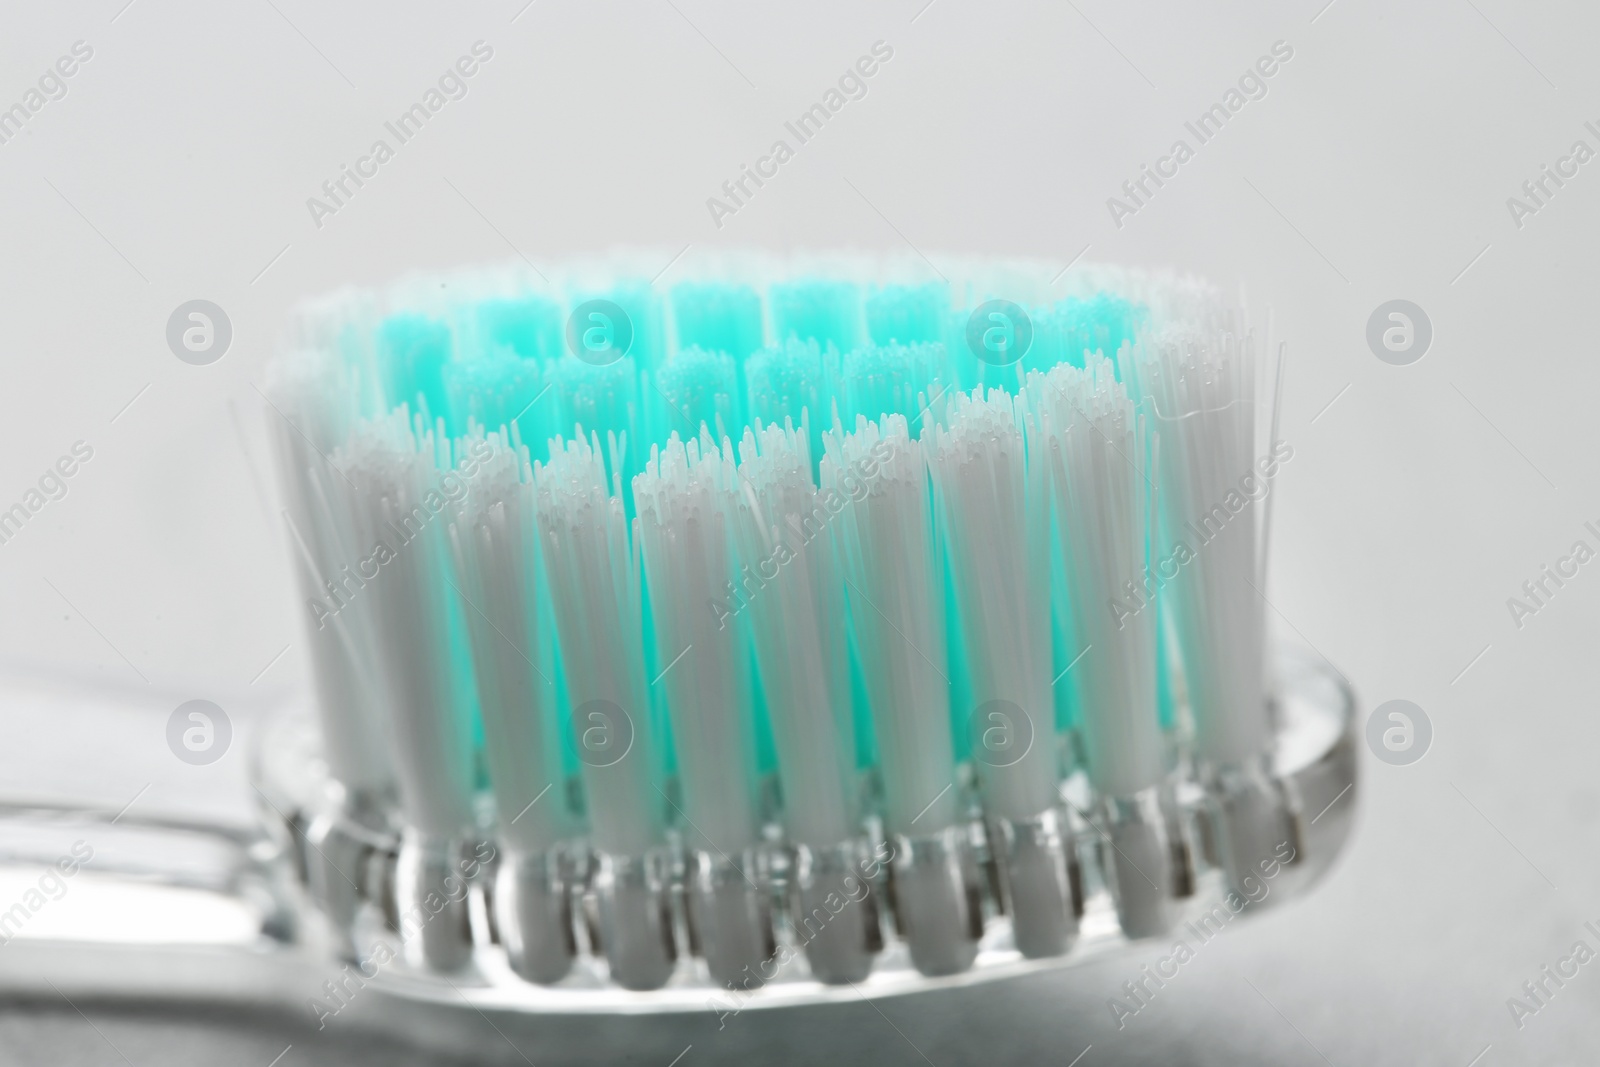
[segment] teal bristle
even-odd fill
[[[1079,651],[1072,637],[1071,623],[1061,610],[1053,609],[1051,638],[1052,660],[1054,667],[1052,694],[1055,712],[1055,723],[1058,731],[1066,731],[1075,727],[1078,720],[1077,691],[1068,669]],[[1066,590],[1053,573],[1051,579],[1053,604],[1059,604]],[[1053,547],[1053,553],[1059,553],[1059,548]]]
[[[866,346],[845,352],[843,363],[840,415],[848,427],[859,416],[874,420],[894,413],[914,420],[924,405],[954,386],[947,366],[945,346],[936,342],[906,345]],[[912,422],[912,432],[919,432],[920,422]]]
[[[612,457],[609,449],[603,450],[610,473],[622,475],[625,484],[638,469],[646,450],[637,433],[641,408],[638,376],[630,356],[608,364],[596,365],[567,354],[547,367],[546,373],[554,388],[533,404],[530,415],[549,404],[557,413],[552,421],[557,433],[569,435],[578,425],[604,442],[614,435],[619,441],[621,470],[609,467]],[[525,435],[523,439],[543,441],[547,438],[530,438]]]
[[[815,341],[791,341],[763,349],[751,356],[745,365],[749,421],[775,426],[808,424],[814,476],[822,451],[821,432],[830,419],[835,400],[834,384],[837,380],[839,359],[836,351],[821,352]]]
[[[559,420],[555,418],[556,404],[543,396],[550,383],[545,370],[538,361],[520,357],[504,347],[471,358],[454,360],[444,365],[442,375],[447,402],[443,414],[450,432],[455,435],[466,434],[469,423],[482,427],[516,426],[522,441],[543,441],[558,432]]]
[[[667,333],[662,300],[646,281],[632,281],[616,285],[607,290],[575,294],[572,301],[575,307],[589,300],[596,299],[609,301],[620,307],[626,315],[631,329],[631,343],[624,354],[642,371],[658,368],[668,356]]]
[[[773,285],[768,295],[772,315],[774,340],[783,341],[793,337],[802,341],[813,340],[823,349],[830,345],[842,352],[858,347],[863,339],[863,319],[859,288],[854,282],[810,279]]]
[[[708,282],[686,282],[672,288],[671,301],[678,350],[697,348],[728,353],[736,360],[742,360],[766,344],[762,296],[750,286]]]
[[[1176,651],[1169,629],[1169,619],[1158,598],[1154,608],[1159,614],[1156,628],[1157,648],[1157,687],[1156,692],[1158,716],[1163,729],[1170,730],[1176,726],[1177,695],[1174,690],[1173,677]]]
[[[872,344],[882,346],[896,343],[907,345],[922,342],[946,341],[950,315],[950,291],[947,283],[928,283],[921,285],[890,285],[873,288],[865,298],[864,307],[868,335]]]
[[[702,425],[709,426],[717,439],[740,433],[744,427],[744,406],[738,385],[735,359],[728,353],[691,348],[679,352],[661,368],[654,384],[654,397],[646,393],[646,404],[654,406],[657,415],[650,422],[656,433],[669,437],[673,433],[693,438],[698,435]]]
[[[430,415],[443,413],[450,408],[443,377],[444,367],[451,357],[453,347],[451,329],[441,321],[419,314],[399,314],[386,319],[377,330],[377,346],[380,379],[387,408],[403,404],[416,407]]]
[[[514,298],[498,298],[486,300],[476,306],[474,318],[479,344],[484,348],[506,348],[525,359],[554,360],[565,351],[564,331],[566,315],[559,303],[544,297],[531,294]]]
[[[1149,321],[1149,308],[1113,294],[1101,292],[1086,298],[1070,297],[1034,316],[1035,338],[1033,350],[1023,362],[1028,369],[1045,370],[1063,361],[1077,367],[1084,367],[1086,352],[1097,352],[1113,359],[1125,343],[1132,343],[1138,332]]]

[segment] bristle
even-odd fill
[[[868,346],[848,351],[843,360],[840,416],[848,425],[857,418],[877,420],[887,415],[899,415],[909,419],[919,416],[923,405],[950,392],[955,383],[944,345],[930,342],[905,345],[894,343],[884,347]],[[912,426],[913,432],[921,432],[919,423]]]
[[[538,598],[540,587],[534,488],[528,463],[505,438],[478,432],[463,441],[464,463],[471,464],[468,489],[458,518],[449,527],[460,596],[469,607],[466,614],[478,684],[490,781],[499,810],[501,833],[525,852],[554,847],[569,831],[562,780],[561,743],[553,663],[539,661],[550,646],[541,640]]]
[[[1258,500],[1265,487],[1255,455],[1256,381],[1251,343],[1231,335],[1190,331],[1157,339],[1129,350],[1123,369],[1161,445],[1163,498],[1162,557],[1178,554],[1180,544],[1186,557],[1167,587],[1201,754],[1215,765],[1230,765],[1255,757],[1265,750],[1270,730],[1263,694],[1264,604],[1257,582]]]
[[[556,434],[561,420],[555,417],[555,401],[542,402],[544,393],[555,384],[548,379],[545,365],[536,360],[522,357],[503,347],[471,358],[452,361],[443,368],[442,377],[446,400],[445,416],[449,430],[456,436],[466,434],[470,424],[497,429],[515,424],[524,440],[542,441]]]
[[[476,305],[470,318],[471,327],[475,329],[474,343],[464,347],[486,353],[505,349],[524,360],[553,360],[565,352],[564,327],[565,314],[559,304],[543,295],[525,294],[511,298],[490,298]]]
[[[749,398],[748,416],[751,421],[774,427],[805,422],[814,428],[807,446],[814,461],[821,457],[821,429],[831,417],[835,403],[839,356],[836,350],[822,351],[815,341],[791,341],[759,350],[749,358],[744,367]]]
[[[888,285],[876,288],[865,298],[864,307],[870,343],[881,347],[897,343],[903,345],[946,341],[951,321],[949,285],[941,282],[916,285]]]
[[[1029,453],[1013,397],[1001,390],[957,395],[948,413],[949,428],[933,427],[927,455],[943,524],[971,686],[973,707],[957,710],[957,722],[967,722],[987,812],[1000,817],[1018,820],[1036,815],[1055,802],[1057,777],[1051,678],[1049,585],[1037,571],[1047,558],[1051,514],[1044,456]]]
[[[364,426],[334,458],[353,487],[347,498],[358,543],[371,546],[378,570],[361,594],[371,598],[380,668],[402,798],[410,823],[424,833],[447,839],[465,839],[472,826],[474,694],[473,677],[458,635],[460,609],[447,578],[449,565],[445,511],[453,492],[447,452],[431,431],[416,432],[404,407],[389,417]]]
[[[678,353],[659,371],[651,394],[646,394],[646,403],[653,405],[654,414],[649,422],[662,443],[672,434],[690,438],[697,437],[703,425],[719,437],[739,429],[743,422],[743,406],[735,360],[726,353],[689,349]]]
[[[886,829],[897,834],[932,834],[953,824],[959,814],[949,708],[944,609],[936,557],[927,473],[920,443],[910,438],[905,417],[893,414],[879,424],[860,419],[852,433],[837,428],[825,436],[826,453],[821,464],[821,489],[826,499],[841,502],[838,523],[850,610],[878,744],[884,784]]]
[[[275,453],[285,507],[283,514],[311,657],[312,674],[327,760],[339,781],[354,801],[370,805],[393,789],[393,772],[384,735],[387,727],[376,663],[369,599],[359,595],[365,581],[359,573],[366,548],[358,544],[343,501],[350,487],[325,455],[349,424],[347,383],[337,366],[298,358],[277,363],[268,389],[273,397],[267,415],[268,435]]]
[[[622,855],[635,855],[662,841],[664,799],[657,783],[657,748],[646,690],[639,558],[630,544],[621,494],[610,492],[597,441],[580,437],[552,444],[552,460],[534,469],[541,554],[545,563],[585,787],[592,834],[597,849]]]
[[[731,853],[754,844],[760,833],[755,778],[756,763],[748,648],[744,629],[721,625],[713,604],[722,597],[734,572],[730,557],[728,503],[734,460],[706,438],[686,444],[675,437],[650,457],[634,484],[637,514],[634,530],[644,559],[661,673],[656,683],[665,687],[683,789],[687,835],[701,847]]]
[[[761,294],[747,285],[731,285],[712,282],[690,282],[673,287],[671,297],[679,349],[696,348],[727,353],[736,359],[742,359],[764,346],[765,329]]]
[[[813,480],[807,428],[789,425],[748,432],[740,445],[739,487],[731,504],[742,577],[733,600],[724,606],[728,625],[748,624],[776,738],[786,829],[794,842],[817,848],[838,844],[859,831],[855,801],[854,720],[845,627],[839,624],[844,614],[845,588],[830,512],[822,506]]]
[[[774,339],[781,343],[793,339],[816,342],[820,348],[832,347],[844,353],[860,345],[864,326],[858,286],[854,282],[819,279],[805,279],[775,284],[769,294]]]
[[[624,444],[621,450],[622,467],[610,469],[626,485],[641,464],[643,449],[637,429],[642,411],[649,411],[649,397],[640,397],[638,377],[632,357],[624,357],[610,363],[592,364],[568,354],[548,365],[547,375],[553,386],[552,395],[527,397],[528,413],[521,422],[531,421],[530,416],[555,414],[553,418],[536,422],[536,427],[548,427],[552,432],[540,437],[523,436],[524,441],[544,443],[551,436],[567,436],[579,425],[603,441],[615,437]]]
[[[1124,391],[1115,383],[1110,361],[1091,355],[1084,371],[1066,365],[1029,379],[1028,388],[1042,459],[1049,467],[1058,540],[1053,561],[1064,571],[1072,633],[1083,655],[1073,668],[1090,779],[1098,793],[1128,797],[1159,782],[1164,765],[1156,696],[1156,605],[1129,599],[1129,589],[1141,589],[1149,553],[1154,483],[1146,433]]]
[[[449,404],[444,382],[444,367],[452,359],[453,339],[447,323],[422,314],[407,313],[390,317],[379,328],[377,335],[378,365],[388,405],[407,405],[428,419],[447,412]]]

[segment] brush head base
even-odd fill
[[[907,945],[912,964],[921,974],[932,977],[961,973],[971,967],[976,958],[983,929],[982,897],[974,851],[965,826],[953,826],[937,833],[912,837],[898,836],[892,842],[893,853],[889,866],[890,898],[894,906],[898,928]]]
[[[764,852],[751,848],[735,858],[707,852],[695,852],[689,858],[686,893],[699,947],[713,982],[731,989],[754,989],[765,983],[768,966],[777,948],[772,926],[770,882]]]
[[[1247,894],[1269,866],[1300,853],[1298,826],[1283,782],[1274,777],[1266,757],[1206,772],[1206,810],[1217,851],[1217,860],[1231,890]]]
[[[1268,882],[1272,903],[1288,898],[1320,876],[1344,842],[1355,769],[1350,737],[1355,703],[1335,671],[1314,657],[1290,652],[1277,662],[1274,751],[1259,760],[1219,770],[1195,770],[1184,735],[1175,736],[1178,763],[1168,781],[1129,797],[1094,797],[1081,773],[1066,781],[1063,805],[1026,820],[966,818],[935,834],[863,838],[824,850],[763,844],[733,857],[670,846],[647,857],[588,856],[589,875],[571,880],[572,912],[587,915],[590,936],[567,941],[557,892],[548,886],[535,914],[514,917],[504,899],[493,903],[499,929],[478,930],[470,947],[424,928],[425,952],[407,956],[400,995],[457,994],[432,975],[445,975],[473,1001],[534,1011],[598,1010],[619,991],[650,991],[637,1008],[689,1010],[717,990],[729,990],[750,1005],[813,1000],[863,981],[878,991],[912,991],[929,982],[972,981],[1067,962],[1164,932],[1230,898],[1255,900]],[[535,969],[527,958],[526,930],[541,923],[553,956]],[[566,944],[577,946],[568,971],[560,970]],[[339,896],[329,918],[348,913],[348,898]],[[500,856],[502,888],[508,864],[529,862]],[[451,920],[439,929],[474,931]],[[480,876],[470,892],[488,894]]]
[[[509,965],[522,979],[547,985],[561,980],[571,971],[577,950],[572,908],[573,864],[564,849],[524,856],[508,852],[500,862],[493,885],[493,912],[499,937],[505,947]]]
[[[1049,958],[1065,953],[1077,936],[1081,885],[1072,875],[1076,842],[1063,812],[1053,808],[1027,820],[989,820],[989,839],[999,877],[1002,906],[1011,919],[1014,941],[1019,952],[1028,959]]]
[[[796,940],[802,943],[811,972],[821,983],[836,985],[864,981],[873,968],[873,956],[882,949],[877,899],[871,879],[864,874],[871,862],[871,848],[863,838],[829,848],[795,847],[793,862],[794,886],[791,921]]]
[[[472,851],[466,843],[406,832],[400,846],[395,881],[400,930],[409,964],[441,975],[458,974],[472,966],[475,940],[471,914]]]
[[[658,851],[641,858],[596,853],[591,886],[594,919],[592,934],[597,955],[602,954],[609,965],[610,978],[624,989],[639,991],[659,989],[672,977],[677,955],[672,904],[672,889],[669,856]]]
[[[1152,787],[1130,797],[1103,797],[1098,815],[1103,868],[1109,875],[1109,886],[1123,933],[1130,939],[1160,936],[1172,928],[1176,914],[1175,900],[1177,888],[1189,879],[1174,870],[1174,857],[1185,853],[1173,849],[1169,834],[1170,821],[1161,803],[1161,787]]]

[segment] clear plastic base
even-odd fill
[[[315,775],[314,733],[308,723],[283,722],[263,755],[261,789],[286,817],[278,831],[294,853],[304,887],[363,983],[393,996],[503,1011],[558,1014],[706,1012],[712,1005],[739,1012],[966,986],[1070,965],[1116,952],[1141,938],[1210,927],[1298,896],[1323,874],[1343,846],[1354,804],[1353,696],[1330,666],[1303,654],[1286,652],[1278,660],[1275,749],[1260,771],[1258,792],[1241,799],[1201,785],[1179,748],[1173,777],[1159,809],[1169,816],[1159,833],[1170,845],[1164,914],[1143,907],[1131,938],[1114,892],[1117,868],[1129,880],[1125,835],[1091,799],[1081,773],[1066,782],[1059,814],[1067,829],[1076,932],[1059,955],[1029,959],[1018,949],[990,829],[977,819],[971,825],[970,913],[961,920],[974,941],[970,967],[934,976],[919,970],[906,936],[905,888],[893,884],[913,870],[888,861],[875,872],[868,897],[840,901],[842,920],[867,931],[872,966],[864,979],[827,984],[812,975],[807,949],[825,915],[808,924],[796,914],[791,853],[775,847],[769,902],[777,953],[748,987],[730,989],[712,978],[690,918],[683,856],[669,862],[661,891],[668,977],[659,988],[633,992],[613,981],[604,953],[597,883],[579,854],[570,897],[572,964],[561,979],[541,985],[521,976],[506,951],[507,936],[494,901],[494,842],[467,847],[487,859],[483,874],[463,884],[461,900],[445,900],[435,915],[412,908],[409,922],[396,895],[409,861],[403,835],[378,833],[365,825],[348,825],[328,799],[337,793]],[[1231,865],[1225,853],[1240,810],[1284,839],[1259,846],[1264,855]],[[893,854],[893,842],[868,840],[866,847]],[[1241,866],[1257,876],[1240,882]]]

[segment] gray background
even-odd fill
[[[1271,599],[1284,635],[1310,644],[1344,669],[1368,707],[1404,696],[1432,716],[1433,750],[1406,768],[1365,760],[1359,824],[1345,860],[1314,898],[1228,933],[1120,1035],[1093,1004],[1061,1013],[1046,979],[1012,989],[1020,1020],[1063,1065],[1092,1041],[1082,1067],[1114,1062],[1449,1064],[1561,1064],[1593,1059],[1600,963],[1591,964],[1519,1033],[1504,1002],[1600,918],[1594,631],[1600,562],[1590,564],[1519,630],[1505,601],[1600,519],[1600,470],[1593,461],[1593,243],[1600,218],[1600,161],[1592,162],[1519,230],[1505,200],[1600,121],[1596,11],[1584,3],[1404,2],[978,4],[964,0],[786,5],[709,2],[418,4],[105,0],[8,11],[0,45],[0,103],[9,105],[80,38],[95,55],[0,154],[7,249],[0,261],[0,505],[9,505],[78,438],[96,450],[69,490],[0,550],[0,648],[13,666],[114,686],[155,725],[113,747],[95,736],[62,737],[18,699],[3,703],[8,768],[47,773],[55,784],[105,781],[117,764],[167,758],[159,723],[178,701],[203,696],[245,718],[302,686],[304,663],[278,541],[256,391],[288,307],[303,296],[418,269],[511,258],[562,259],[622,244],[685,252],[677,270],[722,247],[833,248],[1075,258],[1195,270],[1272,308],[1291,351],[1281,433],[1297,450],[1279,478]],[[481,38],[495,58],[345,209],[316,229],[304,202]],[[704,202],[881,38],[895,54],[849,106],[735,217],[714,228]],[[282,1045],[272,1025],[108,1014],[98,1023],[135,1062],[266,1062]],[[1295,54],[1229,125],[1119,230],[1104,204],[1279,39]],[[41,1003],[0,1013],[0,1058],[121,1063],[73,1011]],[[162,338],[171,309],[194,297],[217,301],[233,319],[233,349],[208,368],[180,364]],[[1396,297],[1426,308],[1436,333],[1427,357],[1409,368],[1381,364],[1363,342],[1369,312]],[[939,1020],[902,1019],[907,1037],[943,1067],[964,1021],[957,1000]],[[153,788],[152,804],[240,772],[238,752]],[[298,1046],[284,1065],[334,1053]]]

